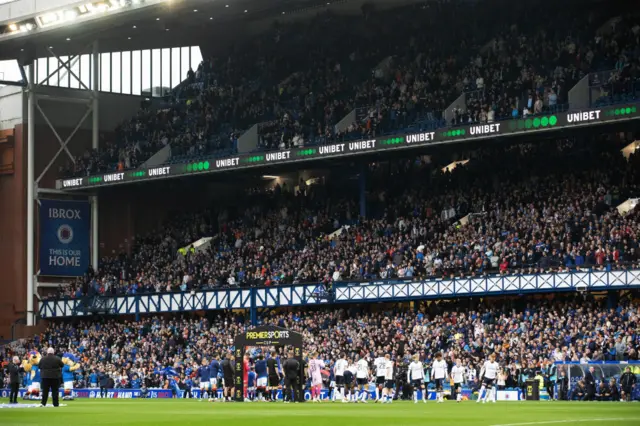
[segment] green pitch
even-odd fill
[[[403,402],[382,405],[378,404],[307,403],[302,404],[264,403],[211,403],[192,400],[77,400],[73,401],[60,401],[68,406],[56,408],[0,408],[0,425],[5,426],[45,425],[50,426],[124,425],[166,425],[275,426],[331,426],[346,425],[350,426],[427,425],[431,426],[448,425],[496,426],[577,425],[635,426],[640,425],[640,404],[611,402],[596,403],[562,402],[507,402],[491,404],[477,404],[472,401],[418,404]]]

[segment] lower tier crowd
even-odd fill
[[[608,361],[640,361],[640,308],[637,291],[597,296],[575,295],[539,295],[528,298],[470,299],[417,303],[413,305],[386,305],[264,312],[260,315],[259,324],[277,326],[301,333],[303,337],[303,360],[312,355],[325,362],[327,384],[338,359],[366,360],[374,371],[373,361],[383,353],[399,365],[415,359],[430,369],[438,353],[442,355],[450,373],[456,362],[465,369],[464,380],[469,387],[479,387],[482,367],[486,359],[493,355],[500,366],[497,386],[510,388],[521,387],[528,378],[543,377],[548,388],[567,375],[566,366],[555,366],[556,362],[601,363]],[[24,359],[33,351],[44,352],[48,346],[73,355],[81,366],[74,378],[76,387],[147,388],[176,386],[185,389],[202,387],[203,369],[216,359],[223,359],[235,353],[234,338],[252,327],[243,314],[229,312],[176,316],[172,315],[144,317],[138,320],[116,319],[81,319],[65,322],[52,322],[44,333],[6,345],[0,353],[0,360],[6,364],[14,355]],[[286,354],[286,347],[244,348],[252,359],[251,364],[274,351],[278,358]],[[593,374],[597,382],[621,380],[620,376],[608,376],[599,368]],[[582,385],[572,383],[572,397]]]

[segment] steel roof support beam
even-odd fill
[[[99,84],[101,78],[100,74],[101,70],[100,63],[99,44],[97,40],[93,44],[92,57],[93,55],[93,88],[92,107],[93,111],[92,136],[92,147],[95,151],[99,149]],[[99,200],[97,195],[90,197],[91,203],[91,245],[92,263],[94,270],[98,270],[99,252]]]
[[[35,87],[34,64],[29,66],[29,74],[27,94],[28,100],[28,111],[27,158],[27,274],[27,319],[26,317],[27,326],[31,326],[35,325],[34,307],[34,282],[35,278],[34,269],[34,241],[35,237],[34,226],[34,219],[35,211],[34,204],[35,200],[34,193],[35,186],[34,175],[35,164],[34,157],[35,123]]]
[[[27,83],[23,82],[11,81],[4,80],[0,80],[0,85],[13,86],[23,87],[27,87]]]
[[[25,71],[23,62],[22,61],[18,61],[19,70],[21,74],[22,78],[22,82],[25,87],[27,86],[29,79],[28,81],[27,75]]]
[[[73,59],[70,64],[70,68],[75,66],[79,61],[80,59],[80,55],[75,55],[75,56],[70,58],[70,59],[73,58]],[[60,75],[59,80],[64,80],[70,72],[69,73],[70,70],[68,68]],[[79,80],[78,77],[74,76],[75,78]]]
[[[71,70],[71,66],[75,65],[75,63],[80,59],[81,53],[87,50],[89,46],[91,46],[96,43],[92,43],[81,50],[78,54],[70,56],[68,60],[64,61],[58,56],[54,53],[52,49],[47,48],[48,52],[54,57],[55,57],[58,63],[58,67],[53,71],[42,81],[38,84],[41,85],[48,84],[48,82],[52,76],[63,68],[66,70],[65,72],[73,76],[79,83],[82,89],[89,91],[92,90],[85,85],[79,77]]]
[[[34,183],[38,184],[59,156],[64,149],[68,156],[75,165],[75,157],[70,152],[67,146],[70,141],[71,141],[86,119],[91,113],[93,109],[92,105],[88,106],[88,107],[84,114],[78,122],[73,130],[64,141],[58,133],[46,114],[42,109],[36,100],[36,107],[43,117],[47,124],[58,140],[61,146],[43,170]]]
[[[48,50],[58,61],[59,67],[38,84],[36,80],[34,62],[28,66],[28,81],[24,76],[26,86],[23,90],[27,96],[28,106],[27,164],[27,197],[28,201],[27,218],[27,325],[35,325],[34,297],[37,297],[38,277],[35,272],[36,267],[34,250],[36,236],[34,227],[36,210],[35,206],[41,194],[55,195],[81,195],[90,198],[92,211],[91,216],[92,238],[91,244],[92,256],[92,264],[93,268],[98,268],[98,199],[96,195],[84,194],[49,188],[40,188],[38,185],[63,151],[75,164],[75,159],[68,147],[69,143],[77,133],[92,112],[92,148],[97,150],[99,141],[99,116],[98,91],[100,79],[100,68],[98,43],[95,42],[88,46],[93,46],[92,55],[93,63],[92,78],[92,88],[87,87],[71,69],[80,58],[80,53],[72,56],[66,61],[61,60],[53,51]],[[86,110],[69,135],[64,140],[39,103],[43,100],[56,102],[82,104],[86,106]],[[59,148],[37,178],[35,178],[34,152],[35,148],[35,124],[36,110],[38,110],[60,144]],[[62,91],[54,95],[43,93],[38,93],[38,87],[47,83],[52,76],[63,69],[65,78],[67,73],[78,81],[80,90]],[[20,69],[23,74],[25,69]]]
[[[68,192],[70,191],[60,190],[62,189],[44,188],[36,187],[36,190],[37,194],[63,195],[66,196],[72,195],[75,196],[91,196],[92,194],[88,192],[83,192],[75,191],[72,193]]]
[[[58,62],[58,67],[54,69],[56,70],[51,71],[49,75],[44,79],[37,84],[40,85],[48,85],[50,78],[64,67],[68,66],[69,63],[76,57],[75,55],[70,57],[69,58],[65,63],[49,49],[49,52],[56,58]]]

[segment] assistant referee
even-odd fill
[[[42,399],[42,406],[46,406],[50,390],[52,393],[53,407],[59,407],[59,389],[61,378],[61,371],[64,365],[61,359],[54,354],[54,349],[50,347],[46,350],[47,355],[40,360],[39,366],[41,373],[41,382],[43,394]]]

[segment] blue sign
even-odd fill
[[[82,276],[88,269],[90,262],[90,206],[88,202],[80,201],[41,200],[40,211],[40,243],[39,258],[40,274],[50,276]]]

